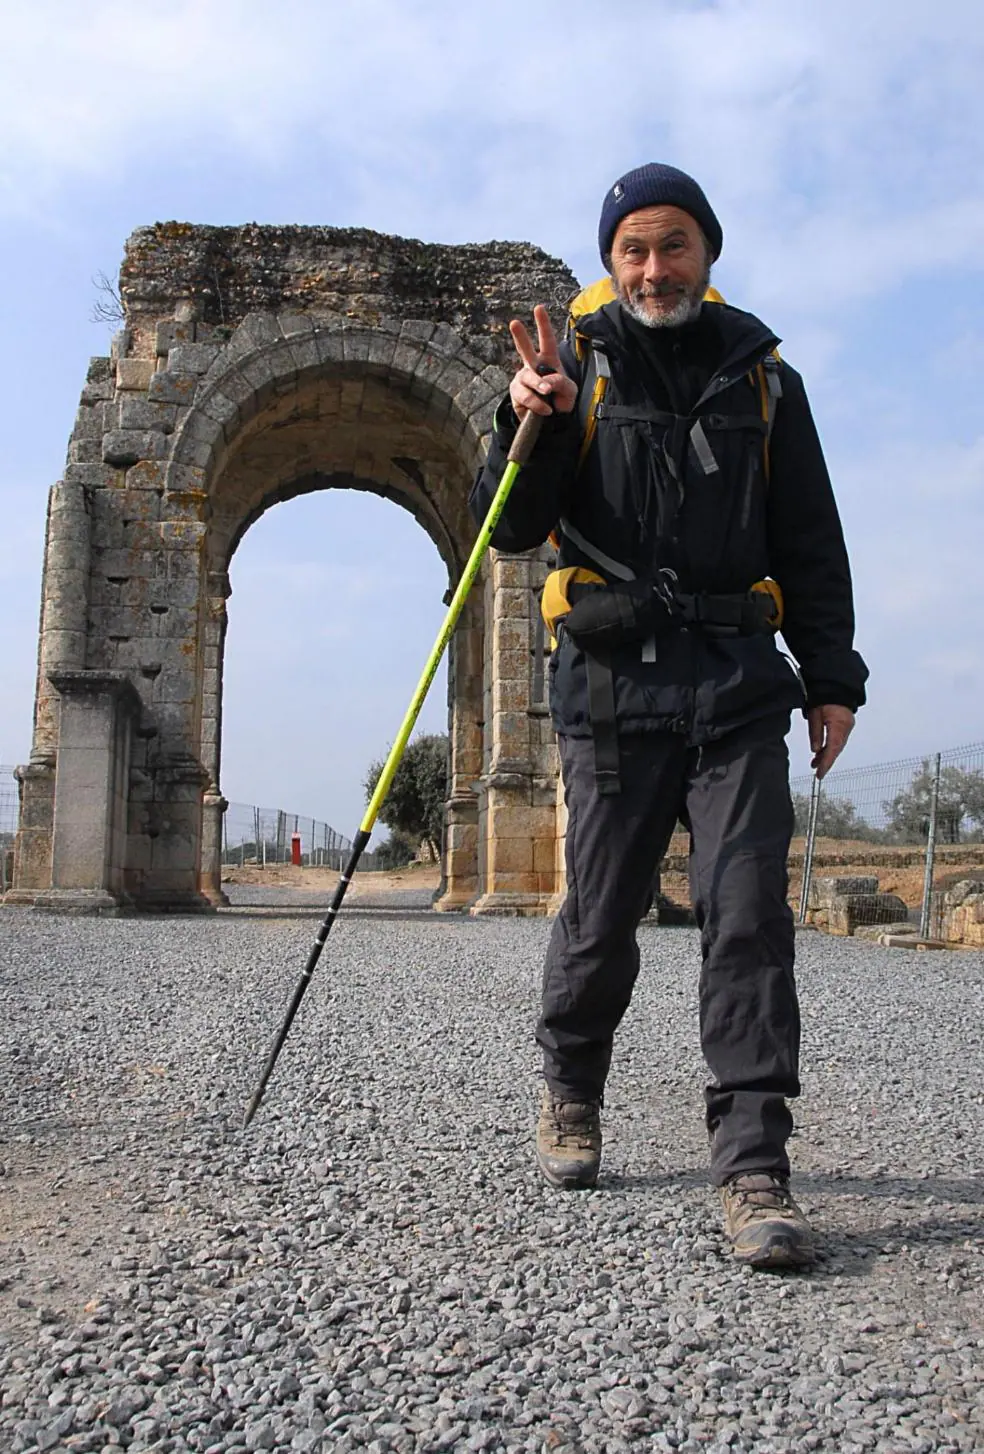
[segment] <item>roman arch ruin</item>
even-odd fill
[[[526,244],[440,247],[363,231],[313,227],[201,227],[171,223],[140,229],[128,240],[120,277],[126,320],[109,357],[91,360],[65,468],[49,499],[32,759],[19,769],[21,812],[10,901],[71,909],[206,909],[220,901],[222,674],[230,559],[245,531],[270,505],[307,491],[337,487],[373,490],[411,511],[439,550],[453,588],[475,537],[466,502],[470,482],[485,450],[495,404],[508,385],[508,320],[544,300],[560,313],[577,284],[565,266]],[[562,887],[557,771],[534,621],[545,559],[492,552],[452,641],[449,668],[450,788],[446,813],[445,886],[438,908],[504,913],[548,912]]]

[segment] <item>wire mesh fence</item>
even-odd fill
[[[984,881],[984,741],[919,757],[830,773],[820,784],[809,775],[791,781],[797,835],[803,846],[798,855],[796,839],[790,864],[801,923],[818,901],[810,886],[821,869],[878,882],[874,891],[869,883],[858,889],[871,897],[871,912],[901,913],[900,905],[887,903],[888,896],[900,901],[923,938],[947,936],[948,890],[976,879]]]
[[[264,867],[291,864],[303,867],[317,867],[341,871],[352,848],[352,842],[325,822],[279,809],[266,809],[238,803],[230,803],[223,817],[222,863],[224,867]],[[385,868],[385,855],[364,852],[360,860],[360,872]]]
[[[351,840],[338,832],[326,822],[277,809],[267,809],[231,802],[223,820],[222,865],[229,866],[300,864],[305,867],[319,867],[341,871],[352,846]],[[19,814],[19,796],[14,766],[0,765],[0,893],[10,887],[11,861]],[[388,866],[385,853],[364,852],[360,860],[360,872],[380,870]]]
[[[10,885],[10,878],[12,870],[12,856],[19,812],[18,787],[12,766],[0,765],[0,893],[5,892]]]
[[[790,780],[796,824],[790,858],[790,899],[802,922],[807,918],[812,881],[822,874],[876,879],[879,899],[887,895],[901,901],[924,938],[946,934],[950,891],[977,880],[984,903],[984,740],[929,755],[829,773],[821,785],[809,774]],[[279,810],[231,802],[223,820],[222,864],[228,867],[298,864],[341,871],[352,842],[323,821]],[[0,893],[10,887],[11,859],[18,818],[18,789],[13,766],[0,765]],[[663,865],[664,885],[676,900],[687,898],[685,841],[676,836]],[[363,853],[359,870],[378,871],[390,866],[385,853]],[[984,916],[980,933],[984,948]]]

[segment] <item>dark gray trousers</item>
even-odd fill
[[[793,824],[785,736],[790,721],[786,713],[751,725],[699,750],[672,733],[625,736],[620,741],[622,792],[600,797],[595,788],[593,741],[559,737],[568,819],[566,847],[568,890],[565,904],[555,920],[544,966],[542,1013],[537,1029],[547,1085],[574,1098],[601,1097],[610,1065],[615,1031],[627,1008],[639,969],[636,928],[648,905],[654,873],[679,818],[690,829],[690,890],[701,937],[702,965],[699,984],[701,1045],[712,1079],[705,1094],[713,1180],[718,1186],[736,1174],[768,1169],[789,1174],[786,1145],[793,1123],[785,1098],[798,1095],[799,1013],[794,978],[794,926],[787,900],[787,856]]]

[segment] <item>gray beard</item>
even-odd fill
[[[683,293],[673,307],[652,313],[646,309],[637,289],[635,296],[624,293],[617,293],[622,306],[641,325],[652,329],[680,327],[697,320],[710,279],[710,267],[694,291]]]
[[[681,297],[679,303],[671,309],[653,313],[647,310],[642,304],[630,299],[622,299],[622,305],[629,314],[642,325],[650,329],[677,328],[695,320],[699,314],[703,300],[696,300],[686,295]]]

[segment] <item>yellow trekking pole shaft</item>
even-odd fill
[[[517,431],[507,457],[507,465],[451,601],[444,620],[364,815],[326,916],[320,927],[272,1048],[257,1088],[244,1117],[244,1129],[248,1127],[262,1100],[264,1092],[353,876],[399,766],[429,689],[479,571],[519,471],[528,460],[539,432],[542,416],[527,411]]]

